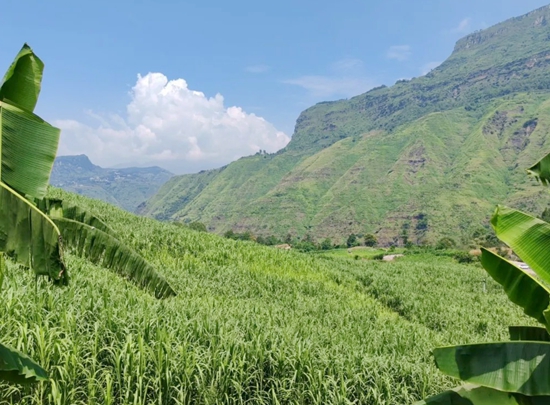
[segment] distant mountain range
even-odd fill
[[[68,191],[95,198],[111,203],[132,212],[142,203],[157,192],[162,185],[174,175],[159,167],[135,168],[123,168],[119,169],[103,168],[93,164],[85,154],[76,156],[61,156],[56,158],[50,180],[50,184]]]
[[[299,115],[291,142],[280,152],[242,158],[220,169],[173,177],[139,209],[140,213],[164,220],[202,221],[213,231],[220,233],[232,229],[237,232],[250,231],[256,235],[301,236],[309,234],[318,239],[328,237],[342,241],[350,234],[375,233],[382,244],[435,242],[443,236],[453,237],[457,242],[468,243],[477,227],[486,225],[496,203],[504,203],[538,214],[550,203],[544,190],[528,181],[524,170],[550,150],[550,6],[545,7],[469,35],[458,41],[450,57],[426,76],[399,81],[390,87],[382,86],[347,100],[319,103]]]

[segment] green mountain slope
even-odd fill
[[[54,186],[63,188],[67,191],[74,192],[111,203],[132,212],[142,203],[157,192],[164,183],[173,176],[172,173],[158,167],[113,169],[100,167],[92,163],[86,155],[62,156],[56,158],[52,171],[50,182]]]
[[[163,219],[204,221],[212,231],[247,230],[260,235],[311,234],[318,238],[328,236],[342,239],[350,233],[376,232],[382,243],[400,243],[404,232],[414,242],[433,242],[444,235],[467,241],[473,229],[489,216],[495,203],[503,201],[538,213],[548,201],[535,198],[541,190],[522,185],[523,170],[550,149],[547,139],[550,92],[550,7],[544,7],[533,12],[470,35],[458,41],[452,54],[444,63],[426,76],[375,89],[349,100],[321,103],[303,112],[298,119],[292,140],[286,148],[273,155],[259,155],[241,159],[220,170],[172,179],[173,187],[165,187],[142,207],[141,213]],[[201,192],[194,194],[188,191],[190,187]]]

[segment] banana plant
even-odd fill
[[[98,218],[75,206],[66,205],[63,201],[49,199],[45,197],[53,164],[57,153],[60,131],[33,113],[40,93],[44,64],[26,43],[6,73],[0,88],[0,280],[4,273],[3,255],[7,256],[20,265],[33,270],[37,276],[48,276],[55,284],[66,285],[69,280],[63,257],[64,250],[85,257],[94,263],[108,268],[161,298],[175,295],[174,291],[149,263],[132,250],[121,243],[111,229]],[[0,380],[22,383],[47,380],[47,373],[26,355],[0,344]]]
[[[511,301],[522,308],[524,313],[540,323],[540,327],[515,326],[509,327],[510,341],[438,348],[434,350],[436,365],[444,374],[463,380],[467,384],[417,403],[422,404],[447,405],[458,404],[483,405],[496,404],[541,405],[550,403],[550,223],[514,209],[498,205],[490,221],[497,237],[511,248],[530,268],[524,269],[488,250],[482,249],[481,263],[490,276],[501,285]],[[550,153],[528,170],[529,174],[536,177],[544,186],[550,184]]]

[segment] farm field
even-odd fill
[[[50,195],[74,202],[102,217],[118,232],[121,238],[156,266],[179,294],[174,299],[158,300],[112,273],[69,254],[65,258],[72,278],[69,287],[60,288],[10,265],[1,291],[0,330],[4,342],[30,355],[50,372],[51,381],[25,388],[11,385],[0,385],[0,404],[350,404],[407,404],[457,385],[436,370],[430,351],[436,346],[506,339],[508,324],[530,324],[530,320],[509,302],[499,286],[491,280],[480,266],[456,264],[451,258],[412,254],[393,263],[353,260],[283,251],[247,242],[238,242],[129,214],[110,205],[52,189]]]
[[[325,257],[344,258],[355,259],[356,256],[361,259],[370,259],[381,254],[386,255],[390,255],[401,254],[406,250],[402,248],[396,248],[390,251],[390,249],[371,247],[355,247],[353,248],[347,248],[349,249],[342,248],[316,252],[316,253]]]

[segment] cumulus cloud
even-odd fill
[[[471,31],[471,27],[472,19],[468,17],[461,20],[459,24],[451,30],[452,33],[465,34]]]
[[[394,45],[389,48],[386,53],[386,57],[390,59],[394,59],[399,61],[403,61],[408,60],[412,53],[411,51],[411,47],[408,45]]]
[[[365,92],[377,85],[375,81],[365,75],[363,61],[353,58],[347,58],[335,62],[329,66],[329,75],[306,75],[295,78],[283,80],[283,83],[299,86],[308,91],[311,96],[318,98],[325,98],[337,96],[351,97]]]
[[[124,164],[143,166],[158,165],[176,173],[185,173],[221,166],[241,157],[263,150],[274,152],[285,146],[291,138],[261,117],[247,113],[240,107],[225,107],[223,96],[219,94],[209,98],[202,92],[191,90],[184,79],[169,80],[162,73],[150,73],[144,76],[138,75],[137,82],[130,93],[131,101],[127,108],[125,116],[91,114],[97,124],[89,125],[73,120],[58,120],[52,123],[61,128],[62,132],[59,155],[86,153],[94,163],[107,167]]]

